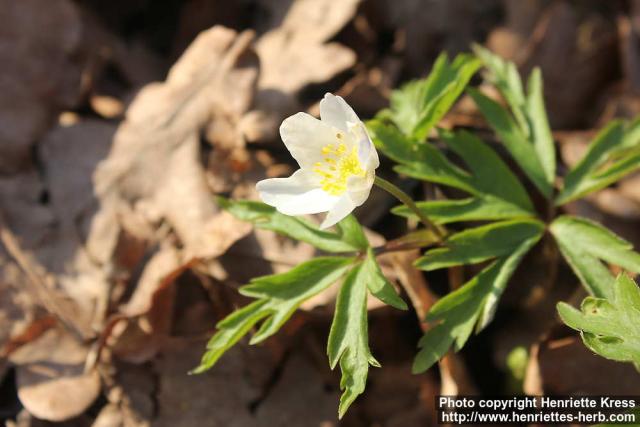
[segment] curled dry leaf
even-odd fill
[[[49,330],[36,340],[18,349],[11,355],[10,360],[16,367],[16,381],[19,399],[29,412],[39,418],[52,421],[62,421],[82,414],[96,399],[100,391],[100,378],[96,370],[84,371],[88,348],[82,345],[62,328],[58,327]]]
[[[249,228],[244,224],[224,214],[219,214],[207,185],[206,178],[200,160],[199,135],[210,122],[227,121],[235,122],[251,103],[257,72],[257,63],[250,46],[252,36],[250,32],[239,34],[221,27],[214,27],[200,35],[171,70],[165,83],[151,84],[142,89],[127,111],[126,119],[116,133],[111,154],[101,165],[95,176],[95,184],[103,209],[111,211],[114,216],[123,212],[135,212],[144,207],[138,218],[146,218],[149,225],[163,219],[172,226],[190,256],[210,258],[220,254],[235,240],[248,232]],[[225,140],[212,142],[234,146],[243,143],[235,133]]]
[[[278,126],[284,117],[299,108],[296,96],[302,88],[308,85],[326,82],[338,74],[352,67],[356,62],[356,54],[350,49],[338,43],[328,41],[353,18],[361,0],[347,0],[336,2],[329,0],[300,0],[292,2],[270,2],[264,6],[272,9],[273,25],[277,25],[259,38],[256,44],[256,50],[260,58],[261,70],[256,101],[256,110],[261,110],[264,114],[254,113],[242,122],[242,131],[254,141],[264,141],[276,138]]]
[[[325,43],[335,34],[353,17],[360,0],[350,0],[337,3],[329,0],[300,0],[292,3],[281,25],[263,35],[255,45],[261,61],[262,69],[259,84],[260,90],[274,90],[293,95],[304,86],[313,83],[320,83],[326,81],[338,73],[352,66],[355,62],[355,53],[349,49],[336,43]]]

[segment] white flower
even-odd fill
[[[364,125],[343,98],[327,93],[320,103],[321,121],[306,113],[298,113],[285,119],[280,128],[280,134],[285,145],[301,168],[287,178],[266,179],[257,183],[257,189],[263,202],[274,207],[280,212],[287,215],[299,215],[329,212],[320,227],[324,229],[332,226],[344,218],[358,206],[362,205],[368,197],[375,178],[375,170],[379,165],[378,155]]]

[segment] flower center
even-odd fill
[[[365,172],[362,168],[358,156],[357,148],[355,147],[349,151],[344,143],[331,143],[324,146],[321,151],[324,161],[315,163],[313,170],[316,173],[322,178],[320,182],[321,188],[330,195],[338,196],[344,193],[347,189],[347,181],[350,176],[364,176]],[[341,139],[341,134],[337,134],[338,139]]]

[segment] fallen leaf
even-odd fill
[[[340,73],[352,67],[356,62],[356,54],[345,45],[327,41],[349,22],[354,16],[360,0],[347,0],[336,3],[330,0],[299,0],[292,2],[264,3],[271,11],[271,28],[260,37],[256,43],[256,50],[260,59],[261,70],[255,104],[255,110],[264,112],[253,116],[251,125],[244,123],[243,133],[250,133],[252,141],[266,141],[276,138],[278,127],[283,118],[299,109],[297,95],[302,88],[311,84],[324,83]]]
[[[208,258],[218,256],[235,240],[248,232],[248,228],[224,214],[219,214],[208,187],[200,158],[199,133],[211,122],[239,119],[239,115],[247,109],[252,99],[257,70],[250,45],[252,36],[250,32],[239,34],[221,27],[215,27],[200,35],[172,68],[165,83],[154,83],[143,88],[127,111],[126,119],[115,135],[112,151],[96,173],[95,184],[103,209],[117,213],[134,212],[143,206],[146,212],[141,215],[150,225],[164,218],[177,233],[189,256]],[[242,141],[226,142],[232,145]]]
[[[61,328],[55,328],[48,331],[36,340],[18,349],[10,356],[10,360],[16,367],[16,381],[19,399],[29,412],[39,418],[52,421],[62,421],[82,414],[98,396],[101,387],[99,374],[94,370],[85,372],[84,367],[88,352],[88,348],[79,343],[69,334]]]

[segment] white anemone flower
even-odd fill
[[[378,155],[364,125],[349,105],[339,96],[327,93],[320,103],[320,121],[309,114],[300,112],[284,120],[280,127],[280,134],[285,145],[301,168],[288,177],[268,179],[257,182],[257,189],[263,202],[274,207],[281,213],[291,216],[329,212],[319,228],[325,229],[334,225],[351,213],[355,208],[363,204],[368,197],[375,178],[375,170],[379,165]]]

